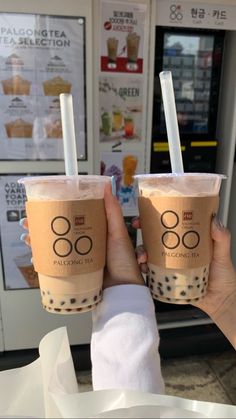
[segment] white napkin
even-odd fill
[[[79,394],[66,328],[62,327],[49,333],[41,340],[39,347],[40,358],[25,367],[0,372],[0,418],[116,418],[226,418],[236,418],[236,406],[227,405],[189,400],[177,397],[166,396],[126,390],[103,390]]]

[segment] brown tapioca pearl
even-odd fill
[[[65,304],[65,301],[61,301],[60,304],[61,306]]]
[[[92,307],[92,305],[90,305],[89,304],[88,309],[91,309]]]
[[[97,297],[98,298],[96,294],[94,297],[94,301],[97,301]]]
[[[53,302],[53,299],[50,299],[49,302],[51,304],[53,304],[54,300]]]
[[[164,294],[164,292],[160,289],[159,291],[161,296],[165,295]]]
[[[188,289],[192,289],[193,287],[193,285],[188,285]]]
[[[200,288],[200,284],[199,285],[198,283],[197,288]]]
[[[83,304],[87,302],[87,298],[84,298],[81,303]]]
[[[170,301],[171,301],[171,298],[167,297],[167,300]]]
[[[62,310],[59,308],[54,308],[54,311],[59,312]]]
[[[160,282],[158,282],[158,286],[161,287],[164,285]]]
[[[182,296],[186,296],[186,292],[185,291],[181,291],[180,295]]]
[[[187,303],[191,302],[191,299],[187,299],[186,302],[189,302]]]
[[[96,306],[100,303],[98,302],[96,302],[95,305]]]
[[[72,309],[68,308],[64,310],[68,312],[72,311]]]
[[[45,294],[45,291],[43,289],[41,293],[44,297]]]
[[[76,303],[76,299],[75,298],[71,298],[70,301],[71,305],[72,304]]]
[[[176,276],[171,277],[175,280],[179,279],[176,277],[178,276]]]
[[[204,291],[204,287],[201,291],[201,293],[204,293],[205,289]]]
[[[167,282],[169,282],[169,279],[166,275],[165,280]]]
[[[151,272],[154,276],[155,275],[155,271],[151,270]]]
[[[82,310],[82,308],[77,308],[76,311],[78,312]]]
[[[206,278],[204,276],[203,278],[203,282],[205,283],[206,282]]]
[[[207,269],[205,267],[204,269],[204,273],[205,273]]]
[[[151,284],[150,283],[149,287],[152,291],[153,289],[153,285]]]
[[[194,281],[198,281],[199,279],[200,278],[196,276],[194,279],[196,280]]]
[[[153,284],[154,283],[154,279],[152,278],[150,278],[150,280]]]
[[[171,289],[171,286],[167,286],[167,290],[170,291],[171,291],[172,287]]]

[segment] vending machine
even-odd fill
[[[153,44],[151,60],[153,71],[153,78],[151,82],[150,93],[152,104],[152,109],[150,136],[150,164],[149,168],[151,173],[166,173],[171,172],[170,158],[162,100],[159,73],[164,70],[172,71],[172,75],[184,168],[185,172],[213,172],[223,173],[228,176],[227,185],[223,185],[221,196],[223,220],[227,220],[228,203],[230,194],[230,186],[234,153],[233,124],[234,97],[232,86],[235,82],[234,50],[235,46],[234,32],[235,28],[235,7],[228,7],[223,4],[195,3],[184,1],[175,2],[167,0],[156,0],[153,4],[153,12],[155,23],[152,34],[152,40]],[[211,321],[202,311],[190,305],[167,304],[154,300],[159,328],[172,330],[175,339],[178,331],[193,342],[195,334],[210,333]],[[189,327],[186,335],[185,326],[194,326],[193,330]],[[211,335],[214,342],[215,337]]]
[[[172,71],[173,82],[183,158],[185,172],[214,172],[215,168],[217,147],[216,128],[221,70],[225,31],[218,30],[156,26],[155,41],[155,57],[154,80],[153,109],[151,164],[151,172],[156,173],[170,172],[170,162],[166,130],[160,87],[159,73],[164,70]]]

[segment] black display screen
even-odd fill
[[[160,71],[167,70],[172,71],[173,84],[175,93],[176,107],[180,133],[182,139],[207,139],[215,137],[220,79],[222,52],[223,54],[224,31],[210,31],[190,29],[161,28],[157,26],[156,31],[155,66],[154,93],[153,122],[153,137],[166,139],[166,128],[160,89],[159,75]]]

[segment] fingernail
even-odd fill
[[[27,237],[27,233],[23,233],[22,235],[21,233],[20,239],[21,241],[25,241],[26,237]]]
[[[22,226],[23,226],[24,222],[25,222],[26,218],[21,218],[19,222],[19,225]]]
[[[111,178],[112,192],[113,196],[116,196],[116,181],[115,176],[112,176]]]
[[[225,228],[221,220],[216,216],[214,216],[213,221],[216,227],[220,230],[224,230]]]
[[[33,264],[33,256],[31,259],[31,263]]]

